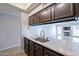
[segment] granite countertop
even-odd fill
[[[66,40],[58,40],[52,37],[47,38],[50,40],[47,42],[43,43],[35,40],[36,37],[32,36],[34,37],[30,36],[29,36],[25,34],[24,37],[28,38],[28,39],[33,41],[37,43],[50,49],[62,54],[68,56],[78,56],[79,54],[79,43],[67,42],[64,41]]]

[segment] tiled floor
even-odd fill
[[[19,50],[16,48],[12,48],[2,51],[0,51],[0,56],[27,56],[24,52],[24,51]]]

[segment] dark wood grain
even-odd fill
[[[68,17],[74,16],[74,7],[73,3],[59,3],[61,4],[57,4],[55,7],[55,19],[60,19]]]
[[[75,3],[75,16],[78,17],[79,17],[79,3]]]
[[[51,7],[49,7],[45,9],[40,12],[40,22],[43,23],[51,20]]]

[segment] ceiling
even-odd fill
[[[9,3],[9,4],[22,10],[26,12],[27,13],[29,13],[39,5],[41,4],[39,3]]]

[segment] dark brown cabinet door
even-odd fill
[[[26,38],[24,38],[24,50],[27,55],[29,55],[29,40]]]
[[[41,45],[35,44],[35,56],[43,56],[43,47]]]
[[[31,54],[28,55],[33,56],[34,56],[34,42],[30,41],[29,43],[30,49],[29,53]]]
[[[45,9],[40,12],[40,22],[43,23],[51,20],[51,7],[49,7]]]
[[[61,56],[61,54],[56,53],[46,48],[44,48],[44,56]]]
[[[75,16],[78,17],[79,17],[79,3],[75,3]]]
[[[39,22],[39,13],[36,13],[34,16],[34,21],[33,22],[34,24],[38,24]]]
[[[29,25],[32,25],[34,20],[34,16],[30,16],[29,19]]]
[[[55,19],[60,19],[68,17],[74,16],[74,4],[70,3],[63,3],[55,5]]]

